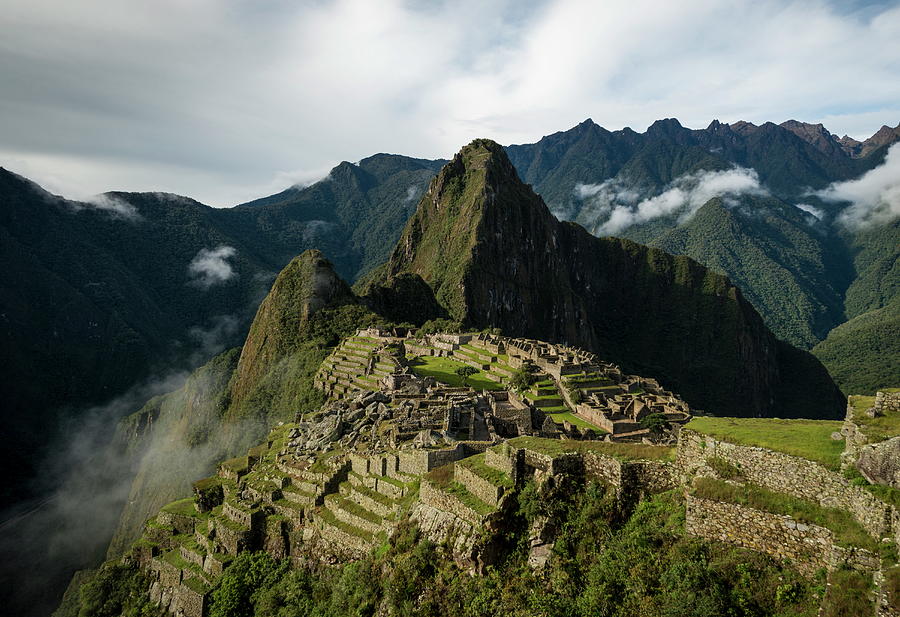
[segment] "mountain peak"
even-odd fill
[[[674,132],[683,130],[684,128],[676,118],[664,118],[656,121],[648,127],[647,132],[648,134],[655,133],[670,134]]]

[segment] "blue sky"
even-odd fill
[[[687,127],[704,127],[714,118],[724,122],[799,120],[824,123],[832,132],[862,138],[900,120],[900,2],[837,2],[587,0],[415,2],[361,0],[273,2],[234,0],[79,0],[6,0],[0,20],[0,165],[31,177],[57,193],[80,198],[107,190],[161,190],[188,195],[214,206],[227,206],[322,177],[336,163],[386,151],[425,157],[447,157],[474,137],[490,137],[504,143],[528,143],[589,118],[607,128],[644,130],[655,118],[676,117]]]

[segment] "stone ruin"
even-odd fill
[[[418,390],[411,398],[429,399],[429,389],[420,385],[407,358],[411,356],[431,356],[451,358],[476,369],[480,375],[498,383],[498,387],[510,384],[517,371],[527,370],[536,384],[522,393],[510,387],[476,392],[466,388],[456,391],[459,397],[469,396],[475,422],[469,424],[471,440],[492,434],[507,438],[522,435],[536,435],[582,439],[604,438],[619,441],[673,440],[672,433],[648,430],[641,421],[654,414],[660,419],[656,426],[673,427],[686,423],[691,417],[688,405],[653,379],[624,374],[617,366],[599,359],[595,354],[578,349],[534,340],[505,337],[486,333],[470,334],[438,334],[419,336],[410,331],[398,332],[372,328],[359,331],[355,337],[348,338],[326,359],[316,376],[315,385],[332,398],[339,398],[355,391],[379,389],[390,394],[410,389]]]

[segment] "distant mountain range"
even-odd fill
[[[446,163],[380,153],[354,164],[341,162],[325,180],[228,209],[212,209],[188,198],[154,193],[107,193],[89,203],[57,198],[15,174],[0,169],[0,261],[5,273],[0,285],[3,344],[0,358],[8,369],[0,389],[4,402],[4,464],[31,460],[28,454],[48,441],[55,418],[109,399],[141,381],[177,367],[190,368],[222,348],[241,343],[258,304],[278,271],[304,249],[319,248],[343,278],[353,282],[386,260],[434,174]],[[831,135],[824,127],[791,121],[781,124],[713,123],[704,130],[690,130],[671,119],[658,121],[642,134],[627,129],[611,132],[589,121],[531,144],[506,147],[510,162],[559,218],[576,221],[596,235],[616,235],[690,257],[729,276],[779,338],[820,355],[845,391],[869,391],[896,376],[898,337],[882,336],[900,326],[897,302],[900,226],[896,220],[860,228],[838,224],[849,205],[824,198],[831,184],[857,178],[884,164],[889,146],[900,138],[900,128],[885,127],[864,143]],[[3,501],[11,501],[21,487],[11,482]]]

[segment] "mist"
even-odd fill
[[[736,167],[726,170],[703,171],[681,176],[675,180],[661,193],[641,200],[639,189],[628,186],[618,179],[611,179],[599,184],[576,184],[574,195],[586,202],[578,219],[592,219],[597,222],[593,226],[597,235],[615,235],[630,227],[664,217],[676,217],[678,224],[682,224],[690,220],[703,205],[715,197],[722,197],[728,205],[736,205],[739,195],[767,196],[769,192],[760,182],[757,172],[751,168]]]
[[[214,249],[200,249],[188,266],[188,271],[192,283],[204,289],[223,283],[237,276],[228,260],[236,255],[236,248],[226,245],[221,245]]]
[[[188,374],[177,372],[139,385],[104,405],[94,407],[61,424],[57,438],[45,452],[32,488],[37,498],[18,504],[0,515],[0,599],[8,615],[46,615],[56,608],[67,583],[75,570],[96,566],[102,558],[128,494],[137,459],[116,437],[117,422],[124,416],[140,408],[148,398],[181,387]]]
[[[850,204],[837,218],[838,223],[850,229],[859,229],[887,223],[900,216],[900,142],[890,147],[882,164],[854,180],[833,183],[823,190],[815,194],[823,199],[832,202],[849,202]]]

